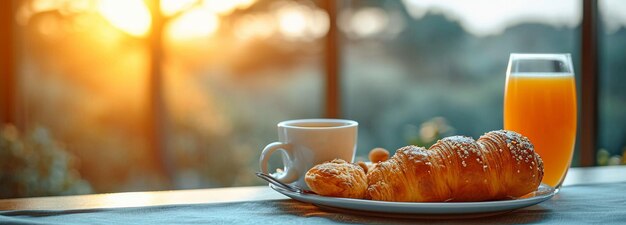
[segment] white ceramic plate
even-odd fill
[[[438,202],[434,203],[392,202],[344,198],[328,197],[312,194],[296,193],[270,184],[270,187],[276,191],[298,201],[315,204],[319,207],[342,211],[350,211],[358,213],[370,213],[372,212],[386,214],[382,216],[407,215],[472,215],[483,216],[503,213],[537,204],[552,198],[556,193],[555,189],[545,184],[541,184],[537,190],[517,199],[492,201],[472,202]]]

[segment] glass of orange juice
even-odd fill
[[[534,145],[536,151],[541,157],[544,163],[544,176],[542,182],[554,187],[558,190],[561,186],[571,162],[573,154],[576,134],[577,118],[577,105],[574,74],[570,54],[510,54],[506,77],[504,104],[504,129],[512,130],[528,137]]]

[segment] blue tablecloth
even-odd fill
[[[0,211],[0,224],[63,224],[67,225],[78,224],[146,224],[154,225],[161,224],[281,224],[327,224],[348,223],[371,224],[507,224],[529,223],[550,224],[626,224],[626,183],[601,184],[570,186],[563,188],[559,194],[552,199],[538,205],[505,214],[489,217],[469,219],[449,218],[438,219],[410,218],[389,218],[370,215],[357,215],[343,212],[327,211],[310,204],[302,203],[292,200],[259,201],[209,204],[175,205],[150,207],[53,211],[30,210],[26,211]]]

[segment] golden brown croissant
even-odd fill
[[[352,164],[340,159],[336,159],[331,161],[316,165],[305,174],[305,181],[311,190],[316,193],[325,196],[352,198],[364,198],[367,188],[367,183],[365,171],[360,166]]]
[[[526,137],[511,131],[500,130],[487,133],[475,141],[471,137],[454,136],[441,139],[429,149],[413,146],[407,146],[397,150],[396,154],[390,159],[377,165],[367,174],[368,182],[367,197],[373,200],[413,202],[458,201],[478,201],[499,199],[522,196],[536,189],[540,183],[543,176],[543,164],[539,155],[534,152],[533,146]]]

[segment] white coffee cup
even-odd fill
[[[259,160],[262,173],[268,174],[268,161],[271,155],[277,150],[281,152],[284,166],[283,172],[272,174],[272,176],[285,183],[289,183],[308,190],[309,189],[304,180],[304,176],[309,169],[318,164],[335,159],[342,159],[348,162],[353,162],[356,151],[357,135],[358,124],[356,121],[339,119],[303,119],[299,120],[291,120],[278,123],[278,142],[274,142],[266,146],[263,150]]]

